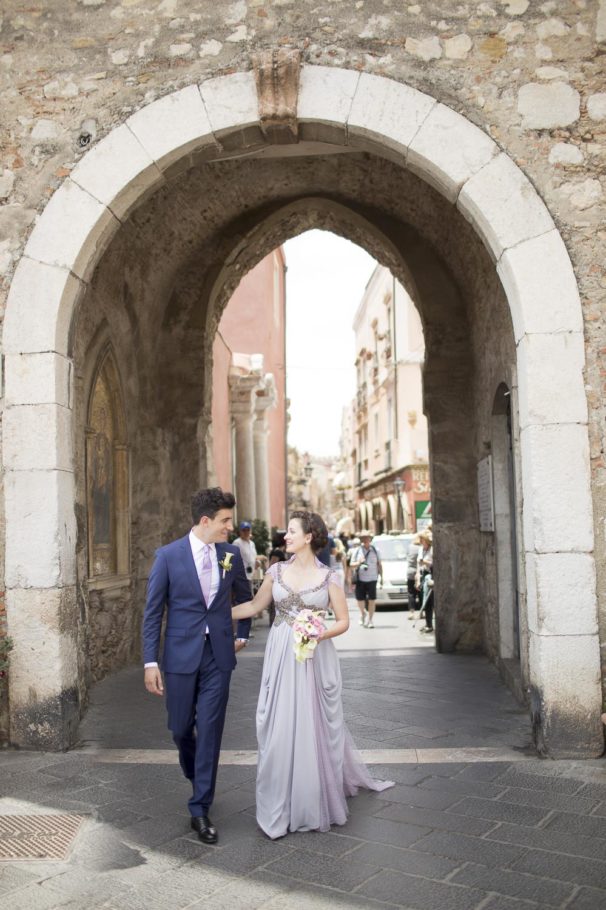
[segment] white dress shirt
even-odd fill
[[[209,549],[212,568],[211,581],[208,609],[210,608],[219,588],[221,578],[220,573],[220,569],[214,543],[209,543]],[[193,556],[197,574],[199,579],[201,579],[205,545],[194,533],[192,528],[189,535],[189,541]],[[153,667],[158,667],[158,662],[150,662],[144,664],[144,668]],[[209,633],[208,626],[206,626],[205,633]]]

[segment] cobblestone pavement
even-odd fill
[[[68,754],[0,753],[0,816],[74,813],[86,816],[67,861],[0,861],[0,903],[5,910],[45,910],[51,908],[134,910],[273,908],[360,908],[401,907],[417,910],[525,910],[550,907],[571,910],[602,910],[606,905],[606,761],[552,762],[533,758],[527,718],[484,658],[436,655],[430,642],[399,612],[379,612],[374,631],[359,628],[354,607],[350,632],[339,640],[347,721],[359,747],[377,775],[398,781],[394,789],[351,799],[348,824],[329,833],[293,834],[272,843],[257,829],[254,816],[255,750],[254,713],[267,625],[258,621],[253,642],[242,655],[234,676],[216,799],[212,814],[221,832],[218,847],[202,846],[189,829],[186,807],[188,788],[179,773],[160,701],[145,694],[139,668],[126,670],[97,686],[81,730],[81,746]]]

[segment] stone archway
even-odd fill
[[[335,68],[303,66],[295,110],[288,115],[298,129],[298,153],[347,154],[353,150],[367,152],[423,178],[472,225],[492,259],[509,305],[516,349],[518,430],[524,507],[522,572],[528,627],[528,682],[539,749],[554,755],[594,755],[601,752],[599,643],[597,631],[586,404],[583,382],[583,326],[576,282],[566,249],[547,209],[520,169],[477,126],[429,96],[386,78]],[[146,199],[166,188],[167,182],[197,163],[245,155],[285,155],[285,147],[276,145],[259,106],[254,75],[245,71],[191,86],[139,110],[85,156],[49,202],[32,233],[13,280],[6,313],[3,339],[6,375],[4,437],[7,615],[16,646],[11,669],[11,709],[14,741],[55,749],[68,745],[78,712],[78,654],[69,619],[75,610],[76,538],[70,335],[74,312],[112,238]],[[571,628],[561,604],[561,590],[573,579],[589,593]],[[576,482],[553,496],[563,468]],[[42,424],[46,445],[31,444]],[[30,664],[32,643],[36,653],[35,672]],[[36,506],[45,501],[43,516]]]

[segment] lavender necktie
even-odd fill
[[[201,575],[200,580],[202,591],[207,607],[209,606],[211,588],[212,574],[212,564],[210,554],[210,546],[205,544],[204,550]]]

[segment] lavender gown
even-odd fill
[[[268,637],[256,718],[258,745],[258,763],[256,793],[257,819],[259,825],[270,838],[279,838],[289,831],[328,830],[332,824],[344,825],[348,813],[346,797],[355,795],[360,787],[378,791],[393,786],[393,782],[374,780],[357,754],[350,734],[344,722],[341,695],[341,676],[338,656],[332,640],[320,642],[312,659],[299,663],[295,658],[291,625],[296,614],[305,607],[326,611],[329,604],[329,584],[343,585],[334,570],[327,570],[321,585],[296,593],[283,581],[282,574],[288,563],[277,563],[268,570],[272,578],[276,616]],[[325,567],[317,560],[318,568]]]

